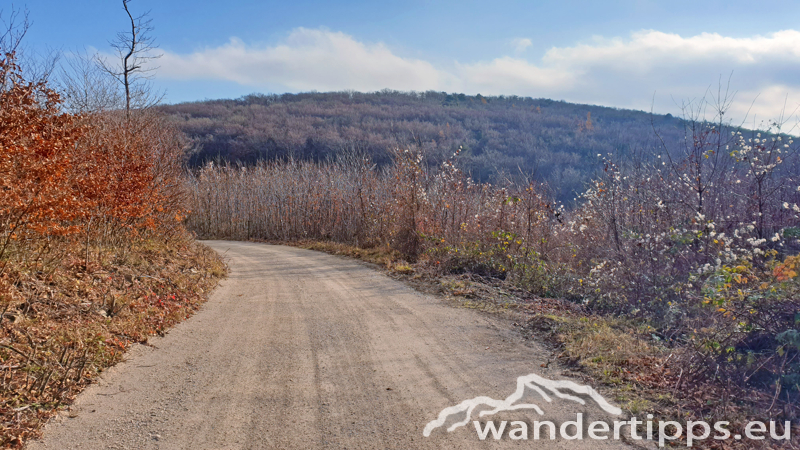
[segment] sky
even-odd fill
[[[160,56],[152,82],[169,103],[220,98],[234,98],[249,94],[318,91],[430,90],[487,95],[518,95],[676,114],[681,114],[681,106],[705,97],[713,100],[728,89],[730,103],[727,116],[751,126],[783,117],[790,124],[795,123],[800,94],[800,1],[647,1],[643,0],[599,1],[469,1],[353,1],[131,0],[130,7],[134,14],[149,12]],[[61,0],[14,2],[12,7],[28,9],[31,26],[25,41],[26,48],[40,54],[52,49],[63,53],[62,61],[79,51],[111,53],[110,40],[127,26],[121,0],[84,0],[72,3]],[[13,3],[0,0],[5,19]]]

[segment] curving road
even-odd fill
[[[114,367],[80,396],[70,412],[64,412],[47,426],[42,440],[29,444],[30,449],[296,449],[537,448],[590,449],[620,448],[620,441],[512,441],[505,435],[501,441],[480,441],[472,423],[449,433],[443,428],[436,428],[429,437],[423,437],[423,428],[445,408],[480,395],[503,399],[514,391],[517,377],[533,373],[552,379],[563,379],[558,370],[541,368],[546,352],[523,341],[513,329],[499,319],[470,310],[448,307],[440,299],[419,293],[360,262],[291,247],[209,240],[208,245],[229,259],[230,273],[200,312],[162,338],[151,339],[151,345],[134,347],[126,361]],[[543,419],[530,410],[498,414],[497,420],[574,420],[578,411],[596,419],[605,417],[600,409],[555,399],[551,405],[538,399],[547,416]]]

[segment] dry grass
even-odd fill
[[[402,261],[400,253],[385,246],[378,246],[370,248],[360,248],[355,246],[327,241],[302,241],[286,243],[280,242],[283,244],[293,245],[301,248],[323,252],[336,255],[345,256],[379,265],[390,270],[394,270],[401,273],[406,272],[411,268],[408,264]]]
[[[0,446],[17,449],[40,432],[41,427],[59,408],[70,404],[78,393],[89,384],[106,368],[120,361],[127,348],[134,343],[144,343],[152,334],[164,334],[168,328],[192,315],[227,269],[216,253],[186,238],[170,241],[142,240],[129,249],[98,249],[101,258],[86,268],[80,258],[68,258],[48,272],[27,271],[21,266],[7,268],[2,281],[9,290],[2,300],[0,322],[0,417],[1,423]]]
[[[559,349],[560,355],[590,377],[613,390],[621,407],[634,415],[646,410],[651,413],[660,412],[675,405],[675,400],[668,390],[672,376],[668,363],[670,353],[666,348],[648,340],[629,325],[620,320],[595,316],[574,315],[537,315],[529,319],[525,327],[528,331],[545,337]]]

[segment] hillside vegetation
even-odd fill
[[[478,182],[497,182],[509,177],[526,177],[547,183],[560,201],[572,200],[601,166],[596,155],[618,154],[627,155],[637,149],[653,147],[657,142],[653,131],[654,125],[665,141],[675,148],[684,137],[683,121],[668,115],[652,115],[644,112],[513,96],[487,97],[435,92],[409,93],[388,90],[374,93],[342,92],[247,96],[236,100],[218,100],[187,103],[161,107],[177,127],[193,140],[194,149],[189,162],[196,167],[217,160],[249,164],[261,160],[295,159],[320,161],[350,153],[368,156],[379,166],[390,164],[394,148],[417,147],[425,156],[427,165],[437,166],[461,148],[458,165]]]

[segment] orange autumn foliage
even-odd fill
[[[7,53],[0,62],[0,78],[3,82],[0,92],[0,224],[1,228],[0,257],[12,242],[48,237],[87,234],[102,227],[107,238],[110,229],[117,234],[122,230],[134,233],[164,225],[169,229],[179,227],[178,223],[183,214],[180,184],[181,156],[185,146],[178,133],[168,127],[156,116],[144,111],[129,116],[116,111],[82,116],[62,112],[60,95],[42,82],[25,81],[12,53]]]
[[[782,263],[777,265],[773,270],[773,275],[777,281],[782,282],[790,280],[798,276],[798,270],[800,270],[800,255],[795,255],[793,256],[788,256]]]
[[[203,299],[202,293],[214,285],[207,271],[218,261],[212,253],[195,244],[183,227],[183,185],[181,179],[185,141],[181,134],[150,110],[105,111],[89,114],[69,114],[59,94],[45,82],[29,81],[12,53],[0,50],[0,364],[5,368],[0,389],[0,448],[21,448],[62,405],[67,404],[105,368],[120,360],[121,354],[132,342],[142,341],[190,315]],[[218,277],[225,271],[220,263],[215,270]]]
[[[0,80],[5,80],[5,88],[0,93],[0,219],[4,241],[15,240],[25,237],[29,233],[60,235],[74,233],[80,230],[79,224],[89,213],[86,202],[82,199],[83,180],[74,173],[78,162],[75,150],[84,131],[76,117],[59,111],[59,95],[41,83],[26,82],[15,63],[13,54],[8,54],[0,62]]]

